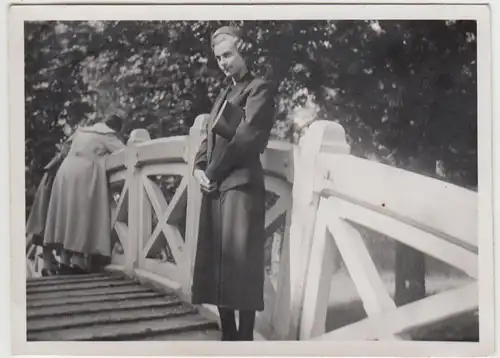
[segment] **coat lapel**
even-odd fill
[[[230,88],[228,85],[220,94],[215,101],[211,111],[207,125],[207,151],[208,161],[210,161],[211,156],[214,143],[215,139],[214,134],[208,129],[212,127],[212,123],[214,120]]]
[[[214,144],[215,142],[215,135],[209,130],[212,128],[212,124],[229,92],[233,87],[228,85],[221,93],[216,100],[212,109],[207,125],[208,130],[207,137],[207,154],[208,162],[210,162]],[[245,75],[242,81],[236,84],[234,89],[231,94],[231,98],[226,98],[233,103],[238,105],[244,96],[247,91],[248,86],[254,78],[249,72],[247,75]]]
[[[249,74],[244,77],[243,81],[240,82],[236,84],[236,88],[235,89],[231,94],[231,98],[227,98],[234,104],[239,105],[241,101],[244,96],[248,91],[249,83],[253,80],[253,76]]]

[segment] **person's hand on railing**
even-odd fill
[[[44,172],[48,173],[50,175],[55,175],[61,163],[64,158],[63,153],[57,153],[51,160],[48,164],[43,167]]]
[[[215,182],[211,182],[209,178],[208,178],[203,170],[199,169],[195,169],[193,173],[193,174],[195,178],[198,182],[201,188],[204,192],[209,193],[213,192],[216,188],[216,184]]]

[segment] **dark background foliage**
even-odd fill
[[[242,27],[251,48],[249,61],[255,73],[270,76],[279,83],[278,112],[273,138],[291,140],[297,124],[320,119],[337,121],[345,127],[353,154],[431,176],[472,189],[477,188],[477,130],[476,25],[475,21],[236,21],[231,23]],[[70,22],[50,21],[25,23],[26,169],[26,198],[28,211],[41,176],[43,167],[57,150],[58,144],[77,126],[91,123],[114,111],[125,113],[127,133],[136,128],[147,128],[152,138],[186,134],[198,114],[208,112],[224,80],[210,52],[209,38],[213,30],[228,22],[178,21],[123,21]]]

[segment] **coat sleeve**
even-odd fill
[[[110,134],[112,135],[106,135],[105,145],[106,145],[108,151],[111,153],[115,152],[121,149],[123,149],[127,146],[114,134]]]
[[[75,133],[73,133],[61,146],[59,151],[43,169],[46,170],[52,170],[58,168],[58,167],[66,157],[68,154],[71,148],[72,143],[75,135]]]
[[[65,156],[61,153],[57,153],[50,161],[47,165],[45,165],[43,169],[46,171],[53,170],[58,167],[61,162],[63,161],[64,157]]]
[[[194,165],[193,170],[198,169],[205,171],[208,163],[208,128],[210,120],[210,116],[207,116],[204,121],[202,125],[202,132],[203,138],[198,149],[194,159]],[[222,91],[217,99],[215,103],[217,103],[221,97],[225,96],[225,91]]]
[[[227,176],[231,170],[236,165],[246,157],[260,154],[265,149],[274,123],[275,109],[275,99],[276,89],[273,83],[269,81],[258,81],[250,91],[245,106],[245,116],[237,128],[235,134],[224,150],[222,154],[212,161],[208,166],[205,171],[208,178],[212,180],[220,180]]]
[[[202,131],[203,138],[195,155],[194,162],[194,166],[193,171],[196,169],[200,169],[204,171],[205,171],[208,161],[207,151],[208,149],[207,138],[208,118],[203,122],[203,133]]]
[[[208,160],[207,157],[207,138],[205,135],[205,137],[202,141],[198,150],[195,156],[194,163],[194,169],[198,169],[205,170],[207,165]]]

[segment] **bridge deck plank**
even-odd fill
[[[31,287],[27,288],[27,331],[28,341],[138,340],[219,340],[218,322],[205,317],[193,306],[180,300],[175,293],[161,293],[149,288],[144,287],[131,280],[112,273],[95,275],[64,276],[28,280]]]

